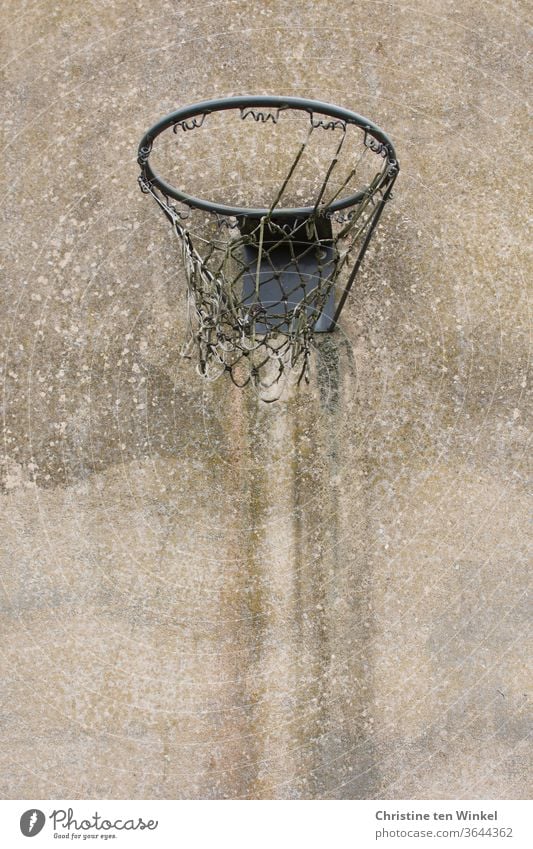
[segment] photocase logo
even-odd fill
[[[20,827],[22,834],[28,837],[32,837],[38,834],[42,829],[45,823],[46,818],[44,813],[37,809],[30,809],[23,813],[20,819]]]

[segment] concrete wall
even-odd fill
[[[2,26],[5,97],[2,322],[1,699],[0,793],[6,798],[520,798],[527,795],[526,570],[526,373],[529,341],[523,196],[527,181],[525,28],[521,3],[440,2],[241,2],[205,3],[129,0],[32,4],[6,0]],[[168,226],[136,186],[136,144],[157,117],[196,99],[244,92],[304,95],[344,105],[372,118],[392,135],[402,166],[393,203],[336,335],[322,342],[321,366],[309,388],[270,408],[225,381],[206,386],[178,353],[185,330],[183,272]]]

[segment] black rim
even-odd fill
[[[154,140],[167,129],[178,125],[186,129],[199,127],[207,115],[224,110],[268,108],[277,110],[278,115],[284,109],[295,109],[308,112],[312,119],[315,114],[329,117],[335,120],[360,127],[371,140],[368,146],[387,161],[389,168],[388,175],[393,181],[399,170],[393,145],[387,135],[374,123],[352,111],[324,102],[294,97],[266,96],[238,96],[204,101],[181,108],[162,118],[144,136],[138,148],[138,162],[141,168],[141,177],[164,194],[191,207],[222,215],[259,218],[269,214],[269,208],[234,207],[208,201],[188,194],[172,186],[152,169],[149,160]],[[320,214],[329,214],[357,204],[367,195],[364,189],[345,198],[334,201],[330,206],[320,209]],[[314,206],[295,208],[276,208],[274,214],[276,218],[305,218],[317,212]],[[265,122],[270,120],[277,123],[277,114],[258,112],[254,116],[255,120]]]

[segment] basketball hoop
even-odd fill
[[[276,400],[283,386],[284,378],[296,369],[298,383],[309,378],[309,361],[314,335],[334,329],[399,170],[392,142],[375,124],[348,110],[321,102],[292,97],[250,96],[204,101],[178,110],[159,121],[142,139],[138,154],[140,188],[154,198],[181,242],[188,286],[189,330],[183,356],[191,356],[195,348],[200,374],[212,380],[227,372],[238,386],[256,384],[264,400]],[[209,164],[215,159],[213,178],[224,177],[234,161],[243,160],[247,176],[232,193],[246,196],[245,188],[254,188],[264,205],[249,203],[230,205],[224,200],[204,198],[175,187],[155,170],[153,159],[159,146],[153,143],[166,132],[182,148],[184,138],[202,134],[201,155],[194,155],[187,143],[187,163],[202,162],[197,182],[209,175]],[[213,150],[203,135],[220,132],[222,126],[223,141]],[[217,168],[217,155],[227,160]],[[250,154],[242,151],[248,139]],[[335,288],[341,293],[335,304]]]

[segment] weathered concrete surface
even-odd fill
[[[518,798],[528,795],[526,501],[527,248],[522,200],[528,172],[524,107],[527,47],[522,5],[514,2],[285,2],[32,2],[4,2],[2,19],[5,99],[2,320],[2,662],[0,790],[3,797]],[[352,107],[387,128],[396,144],[403,169],[381,233],[335,339],[323,346],[320,373],[309,388],[280,407],[265,407],[225,382],[205,387],[178,353],[184,331],[182,278],[175,245],[161,216],[136,187],[135,147],[142,132],[160,115],[194,99],[252,91],[311,96]]]

